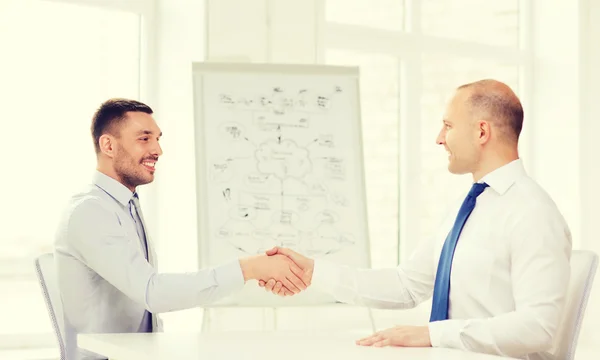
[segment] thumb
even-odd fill
[[[297,263],[302,260],[302,256],[296,252],[288,248],[278,248],[278,253],[286,256],[292,260]]]
[[[273,246],[273,248],[266,251],[266,255],[270,256],[274,255],[278,253],[279,249],[276,245],[274,248]]]

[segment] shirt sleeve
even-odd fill
[[[73,211],[67,227],[67,241],[75,256],[99,275],[134,301],[144,305],[149,312],[158,313],[186,309],[209,304],[242,288],[244,281],[239,261],[236,260],[218,267],[188,273],[174,274],[158,274],[155,268],[150,265],[139,250],[138,239],[127,235],[120,225],[113,211],[106,209],[97,199],[88,199],[80,203]]]
[[[429,323],[430,337],[433,346],[455,348],[471,351],[514,357],[520,357],[525,355],[549,350],[560,323],[566,296],[570,274],[571,238],[568,228],[561,217],[547,212],[543,209],[536,209],[523,218],[510,233],[511,279],[515,304],[515,311],[489,318],[464,320],[454,319]]]
[[[330,294],[338,301],[346,303],[384,309],[405,309],[414,307],[431,296],[433,289],[434,273],[433,262],[433,239],[421,244],[406,263],[396,268],[384,269],[358,269],[333,263],[322,259],[315,259],[312,283],[313,285]]]

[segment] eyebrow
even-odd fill
[[[152,135],[153,133],[152,131],[148,130],[141,130],[136,133],[136,136],[143,135]],[[163,135],[162,130],[158,136],[161,137]]]

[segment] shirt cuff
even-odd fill
[[[428,324],[430,339],[432,347],[461,348],[460,332],[463,328],[465,324],[465,320],[449,320],[435,321]]]
[[[218,286],[222,289],[223,293],[227,294],[243,288],[244,284],[244,279],[241,267],[239,260],[236,260],[217,267],[214,269],[215,279]]]
[[[332,294],[334,286],[339,284],[342,270],[340,265],[332,263],[322,259],[314,259],[314,266],[311,284],[316,287],[320,289]]]

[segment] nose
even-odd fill
[[[436,144],[441,145],[445,144],[445,136],[443,128],[438,134],[437,138],[436,139]]]
[[[163,153],[162,149],[159,142],[157,141],[152,151],[152,154],[157,157],[162,155]]]

